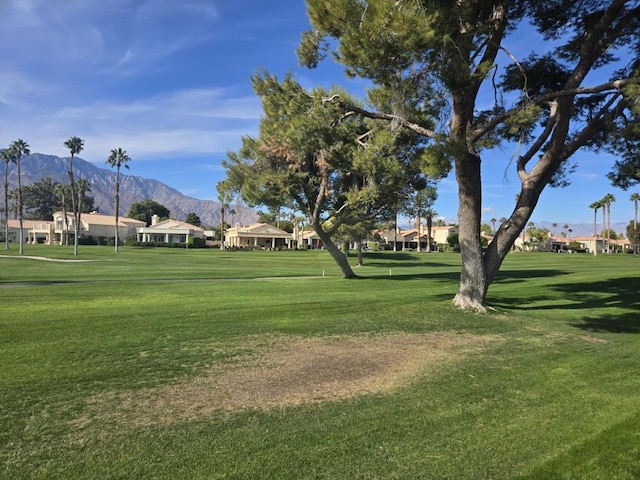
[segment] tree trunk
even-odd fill
[[[604,234],[604,231],[606,227],[606,210],[604,206],[602,208],[602,227],[603,247],[603,253],[607,253],[608,245],[606,241],[606,238]]]
[[[77,209],[76,216],[75,235],[76,237],[74,243],[74,255],[78,255],[78,250],[80,230],[81,214],[81,206],[84,201],[84,192],[78,190],[78,196],[76,208]]]
[[[314,230],[323,243],[329,253],[341,270],[343,278],[348,279],[357,277],[350,265],[347,258],[331,238],[322,228],[318,222],[314,222]]]
[[[611,242],[611,228],[610,207],[610,203],[607,203],[607,242],[609,246],[609,250],[608,253],[611,253],[611,246],[610,248]]]
[[[62,210],[63,218],[63,225],[61,233],[60,242],[61,245],[68,245],[68,222],[66,206],[66,198],[64,192],[64,187],[61,186],[61,191],[60,189],[61,195]]]
[[[594,208],[594,256],[598,255],[597,254],[597,209]]]
[[[394,219],[394,228],[393,247],[393,251],[396,252],[397,250],[397,230],[398,232],[397,218],[398,216],[396,212]]]
[[[78,238],[79,232],[78,225],[79,221],[78,214],[79,207],[77,206],[76,197],[75,184],[73,170],[73,161],[74,157],[73,152],[71,155],[69,168],[68,173],[70,183],[72,206],[74,222],[74,256],[78,256]]]
[[[224,203],[221,203],[221,210],[220,231],[220,250],[224,250],[225,248],[224,240],[225,226],[225,214],[224,216],[225,207]]]
[[[8,164],[8,160],[5,165],[5,171],[4,194],[4,205],[5,207],[4,211],[5,233],[5,249],[9,251],[9,237],[8,239],[9,232],[8,221],[9,217],[8,212],[8,168],[9,162]]]
[[[364,266],[363,255],[362,247],[362,243],[360,240],[356,242],[357,262],[357,266],[360,267]]]
[[[119,170],[116,174],[115,191],[115,252],[118,252],[119,236],[118,222],[119,216]]]
[[[638,207],[638,200],[634,200],[634,234],[637,230]],[[637,239],[638,237],[636,233],[633,237],[635,237],[634,250],[634,254],[639,252],[638,251],[638,244]]]
[[[427,228],[426,251],[431,253],[432,249],[432,243],[431,239],[432,229],[432,219],[431,215],[429,215],[426,221],[427,221]]]
[[[18,189],[18,208],[19,230],[19,255],[23,255],[24,251],[23,215],[22,193],[21,174],[21,159],[19,154],[17,157]]]
[[[462,258],[462,268],[458,289],[453,301],[454,305],[464,309],[485,310],[484,303],[488,286],[485,279],[483,255],[480,239],[481,203],[481,184],[480,157],[476,154],[469,152],[460,160],[456,160],[456,175],[459,187],[459,208],[458,212],[459,228],[459,241]]]

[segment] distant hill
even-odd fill
[[[167,207],[171,213],[171,217],[183,221],[188,213],[195,212],[201,220],[204,226],[214,226],[220,223],[220,204],[210,200],[202,200],[187,196],[159,181],[120,173],[120,215],[126,215],[132,203],[148,199],[153,200]],[[91,195],[94,199],[94,205],[101,213],[110,215],[114,214],[113,202],[115,173],[112,169],[100,168],[78,157],[74,157],[74,177],[87,179],[92,185]],[[22,180],[23,185],[29,185],[48,177],[62,184],[68,184],[68,173],[69,159],[45,154],[36,153],[22,158],[21,162]],[[241,209],[235,208],[236,212],[233,221],[243,224],[255,223],[257,216],[255,210],[246,207]],[[17,187],[17,170],[11,166],[9,177],[10,188]],[[5,173],[3,164],[1,173]]]
[[[578,223],[574,224],[569,224],[569,228],[573,231],[570,232],[566,231],[567,236],[576,237],[591,236],[593,235],[594,227],[593,223]],[[553,227],[553,222],[541,221],[543,222],[534,222],[537,227],[548,229],[551,233],[555,233],[557,235],[561,235],[564,230],[563,227],[564,224],[557,224],[557,227]],[[626,228],[629,223],[611,222],[611,229],[618,234],[622,233],[626,238]],[[603,227],[601,221],[601,216],[599,213],[598,217],[597,230],[598,234],[601,234]]]

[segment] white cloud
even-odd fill
[[[82,158],[92,161],[101,162],[112,148],[120,147],[139,158],[150,158],[181,154],[202,154],[225,151],[238,146],[242,135],[255,133],[261,112],[260,102],[256,97],[232,96],[225,89],[197,89],[180,91],[139,100],[129,103],[100,101],[73,107],[64,107],[46,112],[32,111],[30,115],[0,117],[0,129],[8,142],[19,137],[29,141],[32,151],[64,155],[63,141],[74,134],[86,140]]]

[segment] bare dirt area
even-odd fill
[[[87,401],[87,416],[74,422],[80,426],[86,422],[105,420],[133,426],[164,424],[222,414],[241,409],[266,409],[339,400],[361,395],[383,393],[409,384],[413,379],[435,374],[448,364],[484,347],[499,338],[450,333],[394,334],[370,336],[351,336],[308,338],[277,336],[257,339],[242,344],[253,352],[232,363],[227,363],[210,368],[206,375],[189,379],[181,383],[135,391],[96,396]]]

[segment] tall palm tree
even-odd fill
[[[557,223],[552,223],[551,228],[552,226],[552,231],[554,238],[556,234],[555,231],[557,229],[558,225]]]
[[[112,149],[109,156],[106,161],[107,164],[116,169],[115,192],[115,252],[118,252],[119,237],[118,230],[119,208],[119,179],[121,166],[129,170],[128,162],[131,160],[124,149],[119,148],[115,149]]]
[[[73,164],[74,156],[82,151],[84,146],[84,140],[76,136],[73,136],[64,142],[65,147],[70,150],[70,161],[68,175],[70,183],[73,215],[74,219],[74,255],[78,255],[79,224],[80,216],[79,210],[81,205],[77,205],[76,198],[78,193],[76,188],[73,171]]]
[[[492,235],[495,235],[496,231],[496,223],[497,219],[495,218],[491,218],[490,221],[492,225]]]
[[[79,178],[76,182],[76,186],[77,196],[76,203],[78,211],[77,213],[78,225],[77,230],[79,233],[81,222],[81,215],[83,207],[85,201],[86,193],[91,191],[91,183],[87,179],[83,178]]]
[[[638,229],[637,228],[638,207],[638,202],[640,199],[640,194],[636,193],[634,193],[630,196],[630,200],[635,203],[634,204],[634,230]]]
[[[602,205],[601,201],[596,201],[589,205],[589,209],[590,208],[594,210],[594,229],[593,233],[594,241],[594,255],[597,255],[597,213],[598,209],[602,207]]]
[[[56,187],[56,193],[60,201],[63,217],[63,223],[64,227],[62,231],[60,240],[61,244],[68,245],[68,232],[69,224],[68,226],[67,206],[67,197],[69,189],[69,186],[64,184],[58,184]]]
[[[22,187],[21,178],[21,160],[22,156],[30,154],[29,146],[23,139],[18,139],[12,143],[10,148],[13,150],[16,159],[18,178],[18,209],[19,231],[19,255],[23,255],[24,251],[23,213]]]
[[[432,239],[433,217],[437,217],[438,213],[434,210],[432,206],[428,206],[425,211],[424,214],[426,218],[427,236],[427,240],[426,238],[427,243],[426,247],[427,253],[432,251]]]
[[[635,203],[634,204],[634,233],[637,229],[638,206],[638,202],[640,199],[640,194],[636,193],[634,193],[630,196],[630,200]],[[634,252],[638,253],[637,252],[638,244],[634,245]],[[636,240],[637,239],[637,235],[635,235]]]
[[[606,207],[607,215],[607,242],[609,246],[608,253],[611,253],[610,243],[611,235],[611,215],[610,217],[611,209],[611,203],[616,201],[615,197],[610,193],[605,195],[603,199],[604,205]]]
[[[16,163],[16,158],[15,153],[11,147],[10,147],[2,151],[1,156],[5,163],[4,197],[4,213],[5,235],[5,249],[8,250],[9,248],[9,229],[8,225],[9,213],[9,202],[8,179],[8,172],[10,163]]]
[[[608,247],[606,239],[606,204],[604,198],[599,201],[601,205],[602,215],[602,232],[601,234],[603,238],[603,253],[607,252]]]

